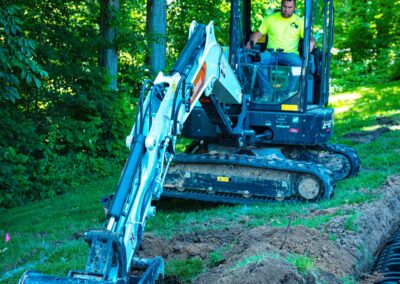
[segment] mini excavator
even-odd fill
[[[159,73],[155,80],[144,82],[139,100],[135,123],[126,142],[130,152],[108,210],[106,229],[85,232],[84,239],[90,246],[85,271],[70,271],[67,277],[59,277],[42,274],[37,271],[26,271],[20,280],[20,284],[72,283],[91,284],[153,283],[164,275],[164,261],[158,256],[151,259],[138,258],[137,253],[141,243],[147,218],[155,216],[155,208],[151,202],[163,196],[217,202],[242,203],[259,203],[295,199],[309,202],[321,199],[329,199],[333,193],[335,181],[356,175],[360,164],[356,151],[347,146],[326,144],[332,136],[333,118],[333,109],[327,107],[329,95],[330,55],[333,38],[333,0],[319,0],[323,4],[318,7],[318,0],[305,0],[304,7],[305,32],[303,41],[299,44],[302,66],[264,66],[259,64],[262,45],[250,50],[243,48],[251,33],[250,22],[251,0],[231,0],[230,39],[229,50],[224,50],[216,41],[213,22],[206,25],[192,22],[189,29],[189,39],[169,74]],[[310,52],[308,47],[317,15],[323,15],[321,27],[323,37],[321,46]],[[176,154],[174,149],[178,135],[190,138],[193,142],[187,146],[185,153]],[[268,80],[259,80],[261,74]],[[274,51],[276,57],[280,51]]]

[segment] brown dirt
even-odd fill
[[[381,136],[383,134],[390,131],[391,130],[387,127],[380,127],[374,130],[359,132],[354,132],[346,133],[343,137],[351,140],[358,143],[366,144],[371,142],[375,140]]]
[[[355,231],[346,229],[346,222],[347,216],[342,215],[334,217],[331,221],[315,229],[311,229],[300,226],[296,227],[278,228],[266,226],[249,229],[243,224],[234,225],[222,230],[207,231],[181,235],[170,240],[166,240],[146,233],[139,255],[144,256],[160,255],[167,261],[173,259],[187,259],[197,257],[202,259],[206,263],[210,262],[210,253],[220,250],[222,258],[210,269],[199,276],[193,283],[342,283],[342,279],[347,276],[361,278],[360,283],[374,283],[381,275],[370,275],[369,271],[376,255],[395,229],[400,225],[400,176],[391,176],[381,188],[377,189],[374,193],[383,196],[378,200],[364,205],[347,205],[342,207],[313,211],[314,216],[322,214],[332,214],[338,210],[350,211],[359,213],[354,225]],[[288,257],[297,255],[306,256],[314,261],[314,268],[308,273],[301,273],[294,264],[288,263]],[[179,283],[178,279],[166,279],[170,283]]]
[[[351,132],[347,133],[342,137],[352,140],[353,142],[365,144],[369,143],[375,140],[381,136],[383,134],[390,131],[393,126],[400,125],[400,122],[395,120],[391,118],[386,117],[382,116],[384,117],[377,117],[376,120],[376,124],[380,126],[377,129],[373,130],[358,132]]]

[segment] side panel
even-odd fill
[[[265,140],[261,142],[266,144],[307,145],[314,145],[328,142],[332,135],[333,125],[333,109],[327,108],[325,109],[317,108],[313,110],[305,113],[289,112],[271,112],[249,111],[248,122],[251,128],[256,128],[261,133],[266,130],[271,130],[273,135],[271,140]]]
[[[195,107],[185,123],[182,131],[182,135],[187,138],[198,139],[209,141],[213,140],[218,138],[218,134],[216,134],[220,132],[217,126],[210,123],[209,119],[206,113],[203,108],[199,107]]]
[[[305,113],[293,112],[272,112],[249,110],[246,120],[248,125],[248,129],[253,129],[260,138],[256,140],[257,144],[266,145],[271,144],[294,145],[315,145],[328,142],[333,133],[333,109],[329,108],[316,108]],[[193,139],[199,139],[207,141],[218,140],[220,132],[218,128],[210,123],[203,109],[199,108],[195,108],[185,124],[184,128],[182,132],[183,136]],[[262,134],[266,132],[272,131],[272,138],[267,140],[262,138]]]

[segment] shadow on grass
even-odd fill
[[[228,207],[232,207],[236,205],[224,203],[207,202],[183,199],[178,199],[163,197],[158,201],[154,202],[154,205],[160,210],[167,212],[184,212],[197,211],[207,209],[217,208],[221,206]]]

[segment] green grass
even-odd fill
[[[226,253],[232,250],[232,249],[236,244],[237,243],[235,240],[233,243],[227,244],[216,250],[211,252],[208,257],[208,267],[215,267],[217,266],[225,260],[225,253]]]
[[[204,262],[198,257],[194,257],[196,258],[187,259],[171,260],[166,263],[165,272],[169,277],[176,279],[180,283],[190,283],[198,275],[204,270]]]
[[[231,271],[246,267],[250,264],[257,264],[262,262],[266,258],[278,260],[289,263],[294,265],[299,272],[304,275],[316,270],[316,265],[314,260],[306,255],[288,254],[286,258],[276,253],[263,252],[261,253],[244,257],[245,258],[238,260],[233,266]]]
[[[344,227],[346,230],[356,232],[358,229],[357,223],[356,223],[358,216],[357,212],[352,215],[350,215],[345,219],[344,223]]]
[[[385,116],[400,123],[400,101],[397,96],[400,91],[400,81],[389,84],[359,88],[348,94],[339,94],[332,96],[332,105],[336,107],[335,122],[335,132],[331,143],[339,143],[352,146],[357,150],[362,161],[361,171],[358,176],[337,183],[334,199],[314,204],[272,204],[248,206],[239,205],[235,206],[167,199],[157,203],[157,215],[147,223],[146,231],[162,237],[171,238],[178,234],[214,229],[220,229],[239,224],[248,228],[266,225],[285,227],[289,224],[289,217],[293,211],[292,227],[300,225],[312,228],[329,221],[335,215],[347,215],[347,227],[355,229],[356,212],[337,212],[333,215],[309,216],[312,210],[341,206],[347,204],[361,204],[379,198],[379,192],[372,191],[381,186],[388,175],[400,173],[400,127],[392,127],[392,131],[388,132],[369,144],[359,144],[343,137],[346,132],[358,132],[375,128],[377,116]],[[121,170],[117,168],[114,176],[92,182],[67,194],[50,199],[26,204],[22,206],[6,210],[0,211],[0,283],[15,283],[26,269],[36,269],[42,272],[58,275],[66,275],[68,270],[84,269],[88,247],[79,236],[88,229],[103,227],[104,213],[99,200],[103,195],[113,193]],[[197,260],[170,261],[166,263],[166,274],[189,281],[197,274],[219,262],[224,255],[222,250],[210,254],[209,263]],[[11,240],[5,244],[4,237],[6,232],[10,234]],[[242,262],[257,261],[257,257]]]
[[[371,127],[376,124],[375,119],[379,116],[384,116],[392,118],[398,121],[400,118],[400,102],[397,95],[400,91],[400,83],[398,81],[387,84],[384,84],[371,87],[362,87],[351,92],[331,96],[331,104],[335,109],[335,131],[336,135],[333,140],[340,140],[340,136],[347,132],[361,130],[366,127]]]
[[[237,261],[233,266],[231,270],[233,271],[238,269],[243,268],[250,264],[257,264],[261,262],[266,258],[272,255],[272,254],[264,252],[262,253],[253,255],[244,257],[244,258]],[[272,256],[276,259],[281,259],[281,257],[277,255]]]
[[[329,234],[328,239],[332,241],[336,241],[337,240],[337,236],[333,234]]]
[[[345,276],[347,277],[343,277],[341,280],[341,283],[346,284],[357,284],[357,282],[354,278],[353,276]]]
[[[287,260],[290,263],[294,264],[299,272],[304,275],[305,275],[316,269],[316,265],[314,260],[306,255],[289,254]]]
[[[0,283],[15,283],[26,269],[35,269],[45,273],[65,276],[68,271],[83,269],[86,263],[88,246],[81,237],[84,232],[90,229],[103,227],[104,219],[104,211],[99,200],[106,194],[113,192],[118,176],[114,176],[90,183],[77,190],[51,199],[34,202],[18,207],[3,211],[0,215],[0,235],[3,239],[6,232],[10,234],[10,241],[1,244],[8,249],[0,255]]]

